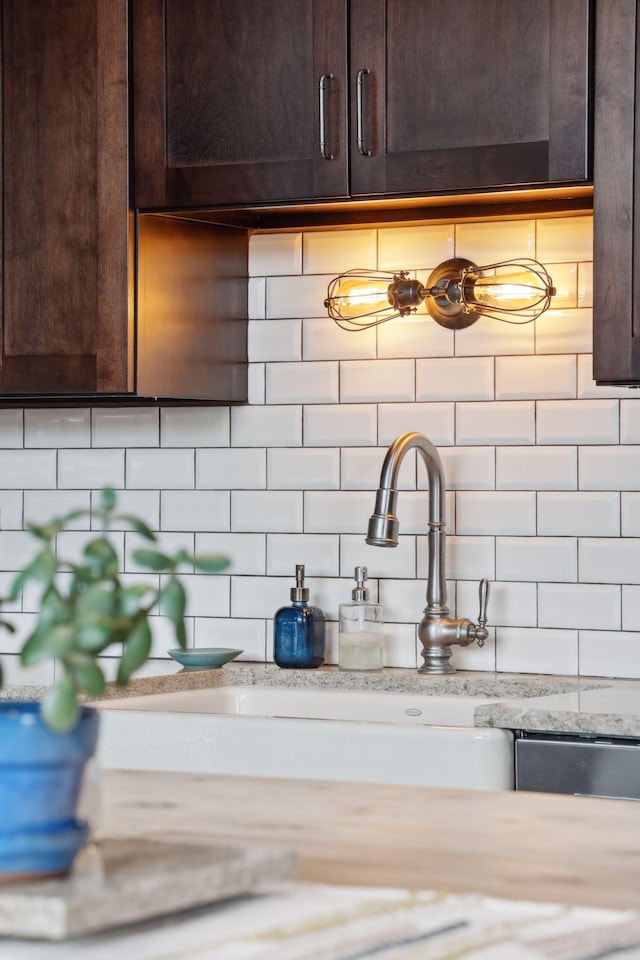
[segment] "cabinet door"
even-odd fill
[[[128,304],[127,95],[127,33],[126,0],[87,0],[81,3],[2,0],[2,105],[4,266],[0,395],[123,392],[131,389],[132,377]]]
[[[597,6],[596,42],[594,169],[594,244],[593,365],[595,381],[603,384],[640,385],[640,269],[637,252],[640,248],[640,183],[636,173],[640,149],[638,114],[640,107],[640,81],[638,47],[640,40],[640,14],[636,0],[605,1]]]
[[[347,194],[346,81],[346,5],[344,0],[133,0],[135,204],[140,208],[236,205],[318,197],[339,197]]]
[[[587,112],[588,107],[590,3],[586,0],[351,0],[350,80],[352,87],[352,195],[438,193],[515,185],[579,181],[589,176]]]

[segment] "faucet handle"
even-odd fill
[[[478,625],[475,629],[475,637],[479,647],[483,647],[488,636],[488,632],[486,628],[487,620],[487,609],[489,594],[489,582],[487,578],[481,578],[479,585],[479,598],[480,606],[478,618]]]

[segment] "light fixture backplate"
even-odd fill
[[[436,288],[442,291],[442,295],[430,296],[426,298],[426,307],[431,317],[441,325],[449,329],[456,330],[463,329],[470,326],[480,318],[481,314],[467,309],[461,301],[451,300],[447,294],[452,285],[460,281],[463,270],[477,270],[476,264],[465,258],[452,258],[440,263],[431,274],[427,283],[427,287],[432,290]]]

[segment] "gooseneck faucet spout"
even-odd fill
[[[450,674],[456,672],[449,662],[454,644],[465,646],[476,640],[481,647],[488,636],[486,611],[488,596],[488,580],[482,579],[480,586],[480,613],[477,626],[466,618],[450,619],[446,600],[446,515],[444,470],[438,451],[428,438],[421,433],[411,432],[398,436],[389,447],[383,464],[374,513],[370,518],[366,542],[374,546],[397,547],[399,525],[396,513],[398,486],[397,478],[401,464],[408,451],[415,448],[423,461],[428,475],[429,493],[427,603],[418,631],[423,647],[424,664],[419,669],[419,673]]]

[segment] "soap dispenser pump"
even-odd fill
[[[352,602],[341,604],[339,608],[339,670],[378,671],[383,668],[383,642],[384,632],[383,609],[381,604],[370,602],[368,598],[368,590],[365,585],[368,578],[367,567],[357,566],[354,572],[355,586],[352,592]]]
[[[305,569],[304,565],[296,565],[296,584],[290,591],[291,605],[277,610],[274,619],[274,661],[280,668],[312,668],[320,666],[325,660],[325,619],[323,611],[316,607],[309,605],[309,589],[304,585]]]

